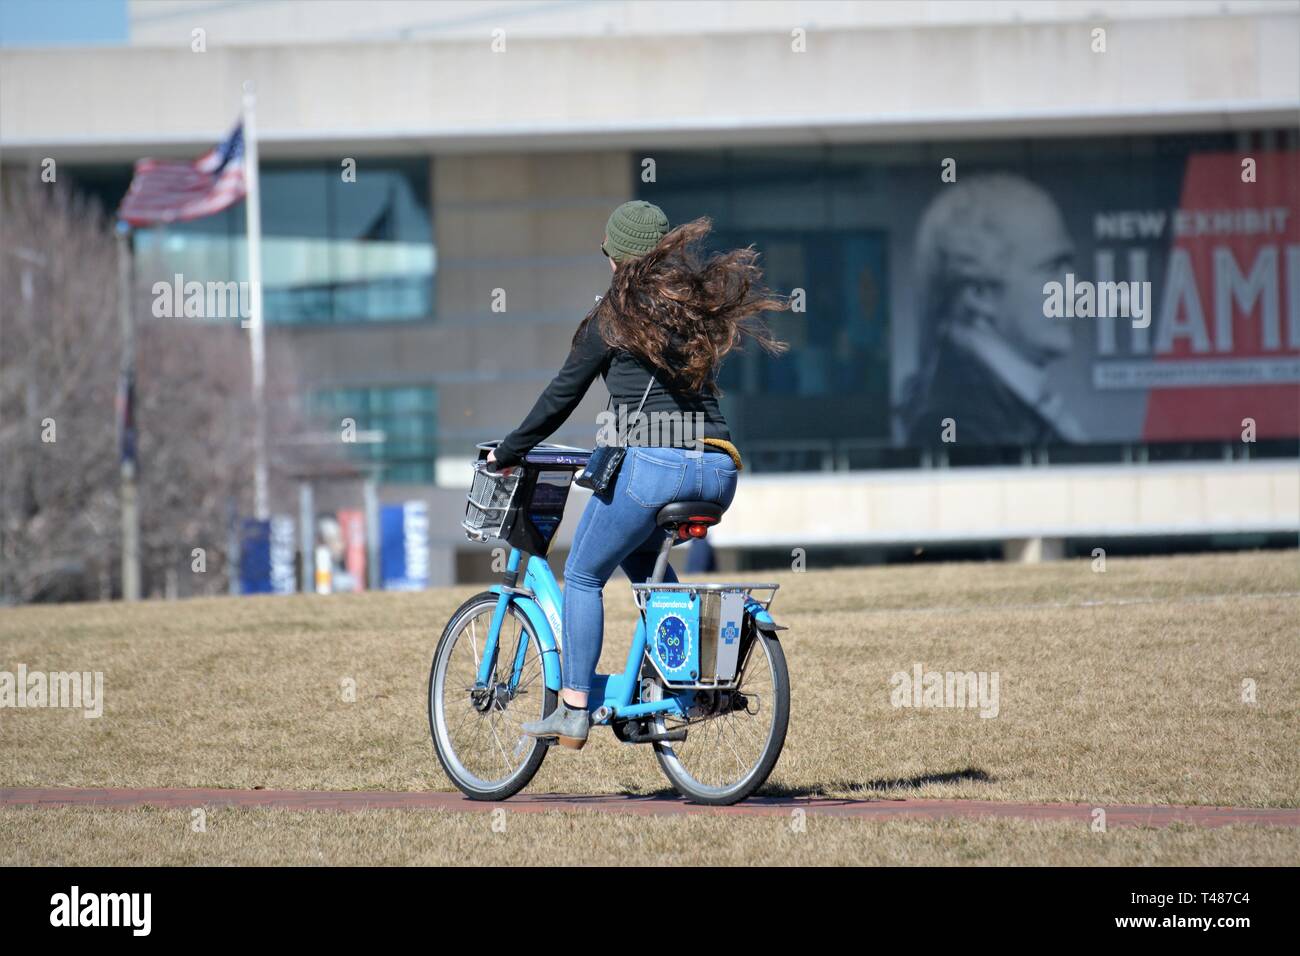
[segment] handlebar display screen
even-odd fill
[[[573,475],[572,471],[545,471],[538,474],[527,510],[528,520],[543,541],[548,544],[553,537],[562,519]]]

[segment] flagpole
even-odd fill
[[[243,83],[243,129],[246,187],[246,214],[248,261],[248,278],[250,290],[249,317],[245,325],[250,331],[250,350],[252,366],[252,399],[254,408],[255,446],[254,485],[255,517],[259,520],[269,519],[269,500],[266,435],[265,382],[265,363],[261,263],[261,230],[258,151],[255,121],[256,94],[254,81],[248,80]]]
[[[123,601],[137,601],[141,597],[139,546],[139,528],[136,473],[136,437],[134,433],[134,396],[135,346],[131,249],[131,229],[125,222],[119,222],[117,228],[119,295],[119,312],[122,349],[120,371],[119,452],[122,535],[121,570]]]

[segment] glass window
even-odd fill
[[[263,301],[267,324],[419,320],[433,317],[435,266],[428,159],[357,158],[355,181],[343,181],[343,167],[333,161],[261,163]],[[193,221],[137,230],[134,239],[138,268],[145,277],[168,279],[179,273],[188,281],[247,281],[245,204],[241,202],[218,214]],[[117,167],[85,167],[72,170],[72,178],[113,212],[129,184],[131,175]]]
[[[369,161],[359,164],[356,183],[344,183],[337,174],[330,181],[334,297],[333,314],[395,319],[432,316],[436,253],[433,245],[427,162],[381,164]]]
[[[383,436],[377,441],[359,441],[348,450],[355,458],[383,465],[381,481],[392,483],[433,483],[437,448],[437,394],[433,386],[396,386],[328,389],[316,392],[312,397],[312,405],[318,418],[332,429],[338,428],[342,418],[353,418],[359,432],[380,432]]]

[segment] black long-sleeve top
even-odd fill
[[[611,347],[602,338],[594,318],[582,331],[561,369],[543,392],[521,425],[507,436],[495,449],[495,458],[502,467],[518,464],[533,447],[547,438],[567,420],[597,376],[603,375],[616,411],[621,405],[629,419],[635,412],[652,374],[656,379],[645,400],[644,413],[677,412],[685,426],[678,430],[650,429],[644,441],[635,434],[626,435],[627,443],[688,447],[703,438],[730,440],[730,433],[708,381],[697,391],[664,370],[657,370],[628,351]]]

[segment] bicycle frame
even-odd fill
[[[498,595],[498,601],[484,646],[477,682],[479,686],[487,687],[497,657],[500,630],[509,605],[513,603],[522,611],[537,634],[541,646],[544,681],[548,689],[559,692],[561,685],[562,592],[547,561],[538,555],[529,555],[524,570],[523,587],[502,584],[490,586],[489,591]],[[659,701],[634,704],[646,642],[644,623],[642,619],[637,626],[623,673],[616,674],[596,674],[588,698],[588,709],[594,712],[603,706],[609,708],[608,720],[667,713],[681,716],[690,705],[690,693],[667,697]],[[511,668],[510,686],[517,685],[528,645],[521,641]],[[507,560],[506,577],[516,579],[525,554],[515,547]]]
[[[519,607],[537,634],[542,650],[542,662],[545,687],[557,693],[561,687],[562,592],[547,561],[542,556],[529,555],[525,564],[523,586],[500,584],[488,588],[498,599],[480,661],[477,686],[488,686],[498,655],[500,630],[510,603]],[[623,672],[615,674],[595,674],[588,700],[588,710],[594,713],[603,707],[609,709],[605,721],[663,714],[684,715],[693,702],[694,692],[689,690],[671,691],[661,700],[635,703],[646,642],[644,619],[639,619]],[[509,687],[516,687],[520,678],[528,642],[520,641],[511,668]],[[507,563],[505,579],[517,581],[524,554],[519,548],[512,548]],[[756,602],[749,602],[746,608],[760,626],[777,627],[766,610]]]

